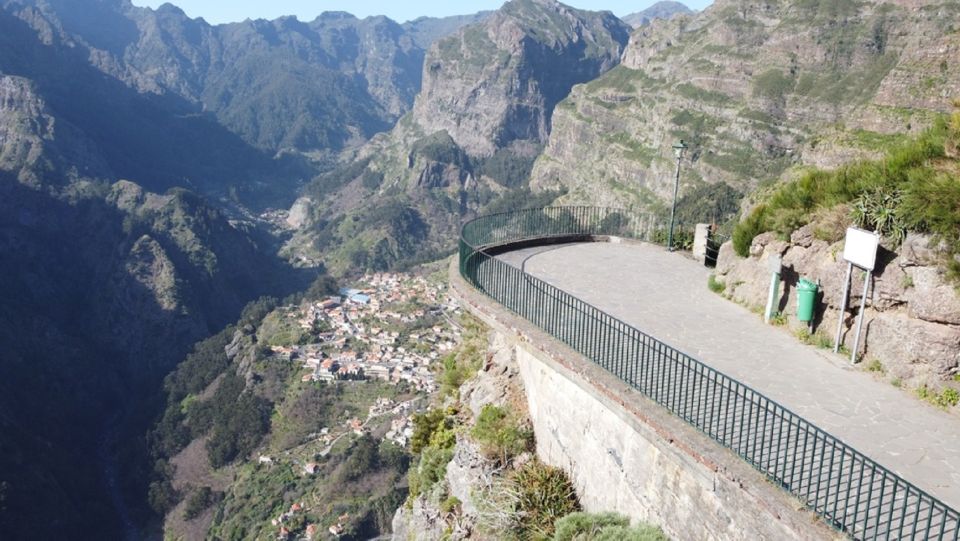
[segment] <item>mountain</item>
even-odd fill
[[[442,38],[455,33],[462,27],[483,22],[492,15],[494,11],[483,11],[475,14],[439,18],[429,17],[420,17],[402,24],[403,28],[412,39],[416,45],[425,50],[429,49],[432,44]]]
[[[168,4],[156,10],[137,8],[126,0],[3,0],[0,4],[0,298],[0,380],[0,536],[6,540],[56,537],[131,538],[149,519],[146,483],[152,473],[143,436],[162,406],[161,382],[193,345],[234,321],[248,302],[262,295],[285,295],[303,289],[322,269],[295,271],[275,256],[279,241],[243,205],[257,208],[292,201],[299,181],[316,173],[315,165],[297,155],[334,152],[351,141],[362,141],[409,109],[419,88],[423,51],[401,26],[385,18],[357,19],[345,14],[325,14],[308,24],[289,19],[211,26]],[[456,27],[455,21],[421,21],[414,32],[421,41]]]
[[[653,23],[634,31],[621,65],[588,84],[577,86],[557,108],[550,139],[532,171],[531,184],[535,190],[567,190],[561,202],[609,205],[633,205],[652,210],[662,209],[672,194],[675,159],[670,147],[681,138],[689,146],[682,167],[681,194],[709,197],[737,192],[742,195],[803,165],[832,167],[858,158],[874,156],[883,142],[922,130],[937,115],[950,109],[951,98],[960,95],[960,72],[951,68],[960,50],[960,9],[955,2],[927,1],[906,3],[777,1],[761,4],[737,0],[719,0],[701,13]],[[701,216],[723,222],[724,215]]]
[[[210,113],[222,125],[257,149],[272,153],[285,149],[308,151],[335,149],[389,128],[410,107],[419,87],[424,50],[431,41],[482,15],[440,19],[421,19],[402,26],[385,17],[357,18],[347,13],[327,12],[308,23],[289,16],[272,21],[250,20],[239,23],[213,26],[200,19],[191,19],[170,3],[155,10],[136,7],[127,0],[76,2],[72,0],[4,0],[4,7],[47,37],[86,49],[86,63],[142,93],[180,98],[190,114]]]
[[[461,222],[479,213],[559,201],[663,210],[672,191],[674,142],[682,138],[689,147],[682,163],[682,201],[718,223],[737,211],[742,197],[811,165],[828,167],[877,154],[879,149],[927,126],[960,94],[960,6],[946,1],[719,0],[703,12],[658,19],[634,30],[611,14],[574,9],[551,0],[512,0],[496,12],[448,19],[420,19],[403,24],[330,12],[306,23],[291,17],[212,26],[168,4],[155,10],[135,7],[129,0],[0,0],[0,342],[0,538],[131,537],[151,518],[145,500],[163,504],[166,486],[146,483],[165,465],[152,463],[143,436],[160,416],[172,411],[173,448],[220,433],[216,449],[232,456],[253,448],[243,427],[263,428],[272,410],[260,400],[233,403],[249,387],[277,393],[288,373],[257,381],[257,371],[235,372],[217,400],[216,414],[229,418],[229,433],[214,431],[202,407],[195,427],[176,414],[212,400],[194,386],[224,372],[224,349],[239,335],[250,360],[262,353],[252,335],[271,301],[256,298],[292,294],[316,278],[315,294],[331,284],[319,261],[340,275],[406,265],[450,252]],[[241,509],[255,482],[226,499],[231,509]],[[198,375],[192,371],[209,353],[215,368]],[[241,536],[243,518],[230,517],[230,530]],[[392,491],[372,516],[383,519]],[[288,205],[300,196],[291,213],[265,210]],[[288,259],[315,269],[292,269]]]
[[[635,28],[645,26],[658,19],[668,20],[677,15],[689,14],[693,12],[685,5],[679,2],[664,0],[655,3],[649,7],[639,12],[633,13],[623,17],[623,21]]]
[[[0,507],[0,531],[5,539],[55,538],[66,532],[82,532],[82,538],[117,538],[144,520],[145,487],[139,485],[139,470],[145,467],[142,435],[155,412],[153,401],[159,383],[193,343],[210,335],[237,317],[246,302],[263,294],[281,294],[304,286],[305,282],[275,259],[265,237],[241,224],[228,222],[224,214],[196,195],[181,189],[155,195],[126,180],[110,185],[78,182],[63,194],[55,197],[4,178],[0,185],[0,298],[0,340],[4,353],[0,368],[0,484],[4,495]]]
[[[551,0],[513,0],[481,23],[470,25],[432,45],[424,61],[422,89],[412,109],[389,134],[380,135],[346,159],[341,167],[316,179],[305,191],[314,203],[315,218],[300,232],[294,248],[314,255],[335,246],[335,253],[325,253],[325,260],[333,271],[357,267],[383,268],[399,261],[432,258],[450,249],[461,219],[498,199],[508,198],[524,185],[531,164],[548,138],[554,108],[576,84],[586,82],[617,65],[629,35],[629,27],[610,13],[578,10]]]

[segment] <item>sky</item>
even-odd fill
[[[325,11],[347,11],[361,18],[372,15],[385,15],[399,22],[403,22],[422,16],[439,17],[474,13],[479,11],[496,9],[502,5],[503,0],[401,0],[184,0],[171,0],[191,17],[202,17],[211,24],[216,24],[260,18],[271,19],[286,15],[296,15],[299,19],[308,21]],[[657,0],[560,0],[566,4],[583,9],[608,10],[619,16],[641,11]],[[132,0],[135,5],[157,8],[167,0]],[[713,0],[688,0],[683,2],[693,9],[703,9]]]

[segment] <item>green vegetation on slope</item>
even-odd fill
[[[906,231],[929,233],[943,243],[948,253],[946,264],[951,275],[960,280],[960,262],[954,256],[960,253],[960,166],[956,150],[960,139],[960,113],[955,113],[949,123],[942,119],[915,140],[893,145],[882,160],[857,162],[832,171],[810,170],[797,180],[779,187],[760,204],[735,229],[733,238],[735,251],[743,257],[748,255],[753,238],[760,233],[772,231],[784,237],[800,227],[809,223],[817,213],[846,205],[851,208],[850,221],[864,228],[876,230],[895,243],[902,239]]]
[[[583,512],[574,512],[558,520],[555,525],[556,530],[552,541],[668,541],[669,539],[659,527],[643,523],[631,528],[629,518],[615,513],[602,513],[594,514]]]
[[[497,460],[502,466],[508,464],[509,460],[523,452],[533,450],[534,436],[531,428],[520,422],[515,411],[509,411],[504,408],[488,404],[483,407],[471,432],[472,437],[480,444],[485,455],[489,458]]]
[[[411,439],[411,450],[417,457],[408,474],[409,490],[407,501],[409,507],[420,494],[430,494],[439,481],[445,477],[447,465],[453,457],[453,449],[456,442],[456,431],[460,422],[456,419],[457,410],[453,408],[435,408],[413,417],[414,433]]]
[[[561,469],[547,465],[534,458],[494,481],[493,485],[479,494],[478,506],[481,516],[481,528],[497,538],[516,540],[546,540],[553,536],[557,520],[581,509],[575,490],[565,472]]]

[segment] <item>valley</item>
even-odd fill
[[[212,25],[170,4],[148,9],[126,0],[0,0],[0,440],[0,538],[168,539],[367,539],[402,531],[461,538],[500,527],[530,533],[519,506],[507,525],[464,502],[477,483],[503,487],[523,475],[555,475],[539,461],[515,368],[491,333],[451,297],[447,266],[464,223],[481,215],[556,205],[618,207],[666,224],[675,190],[673,144],[684,140],[676,205],[679,224],[705,223],[732,239],[738,257],[750,258],[754,239],[789,238],[801,229],[836,243],[841,220],[884,226],[857,209],[892,190],[902,219],[895,231],[933,235],[945,256],[929,266],[943,292],[956,274],[954,102],[960,95],[960,10],[953,1],[717,0],[700,11],[666,1],[621,17],[548,0],[510,0],[494,11],[400,22],[339,12]],[[730,278],[730,298],[752,298],[752,289]],[[927,386],[920,369],[903,377],[912,384]],[[956,363],[937,369],[940,379],[955,377]],[[725,269],[749,274],[748,258]],[[949,313],[935,323],[955,325]]]

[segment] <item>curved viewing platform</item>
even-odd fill
[[[805,504],[835,528],[857,539],[957,539],[960,534],[960,443],[960,421],[852,368],[830,355],[800,343],[782,330],[767,326],[747,310],[708,291],[706,282],[709,271],[690,259],[653,244],[666,238],[658,223],[622,210],[585,207],[551,207],[481,217],[464,225],[460,239],[459,270],[465,280],[487,296],[537,326],[726,447]],[[646,242],[602,243],[586,241],[629,239]]]

